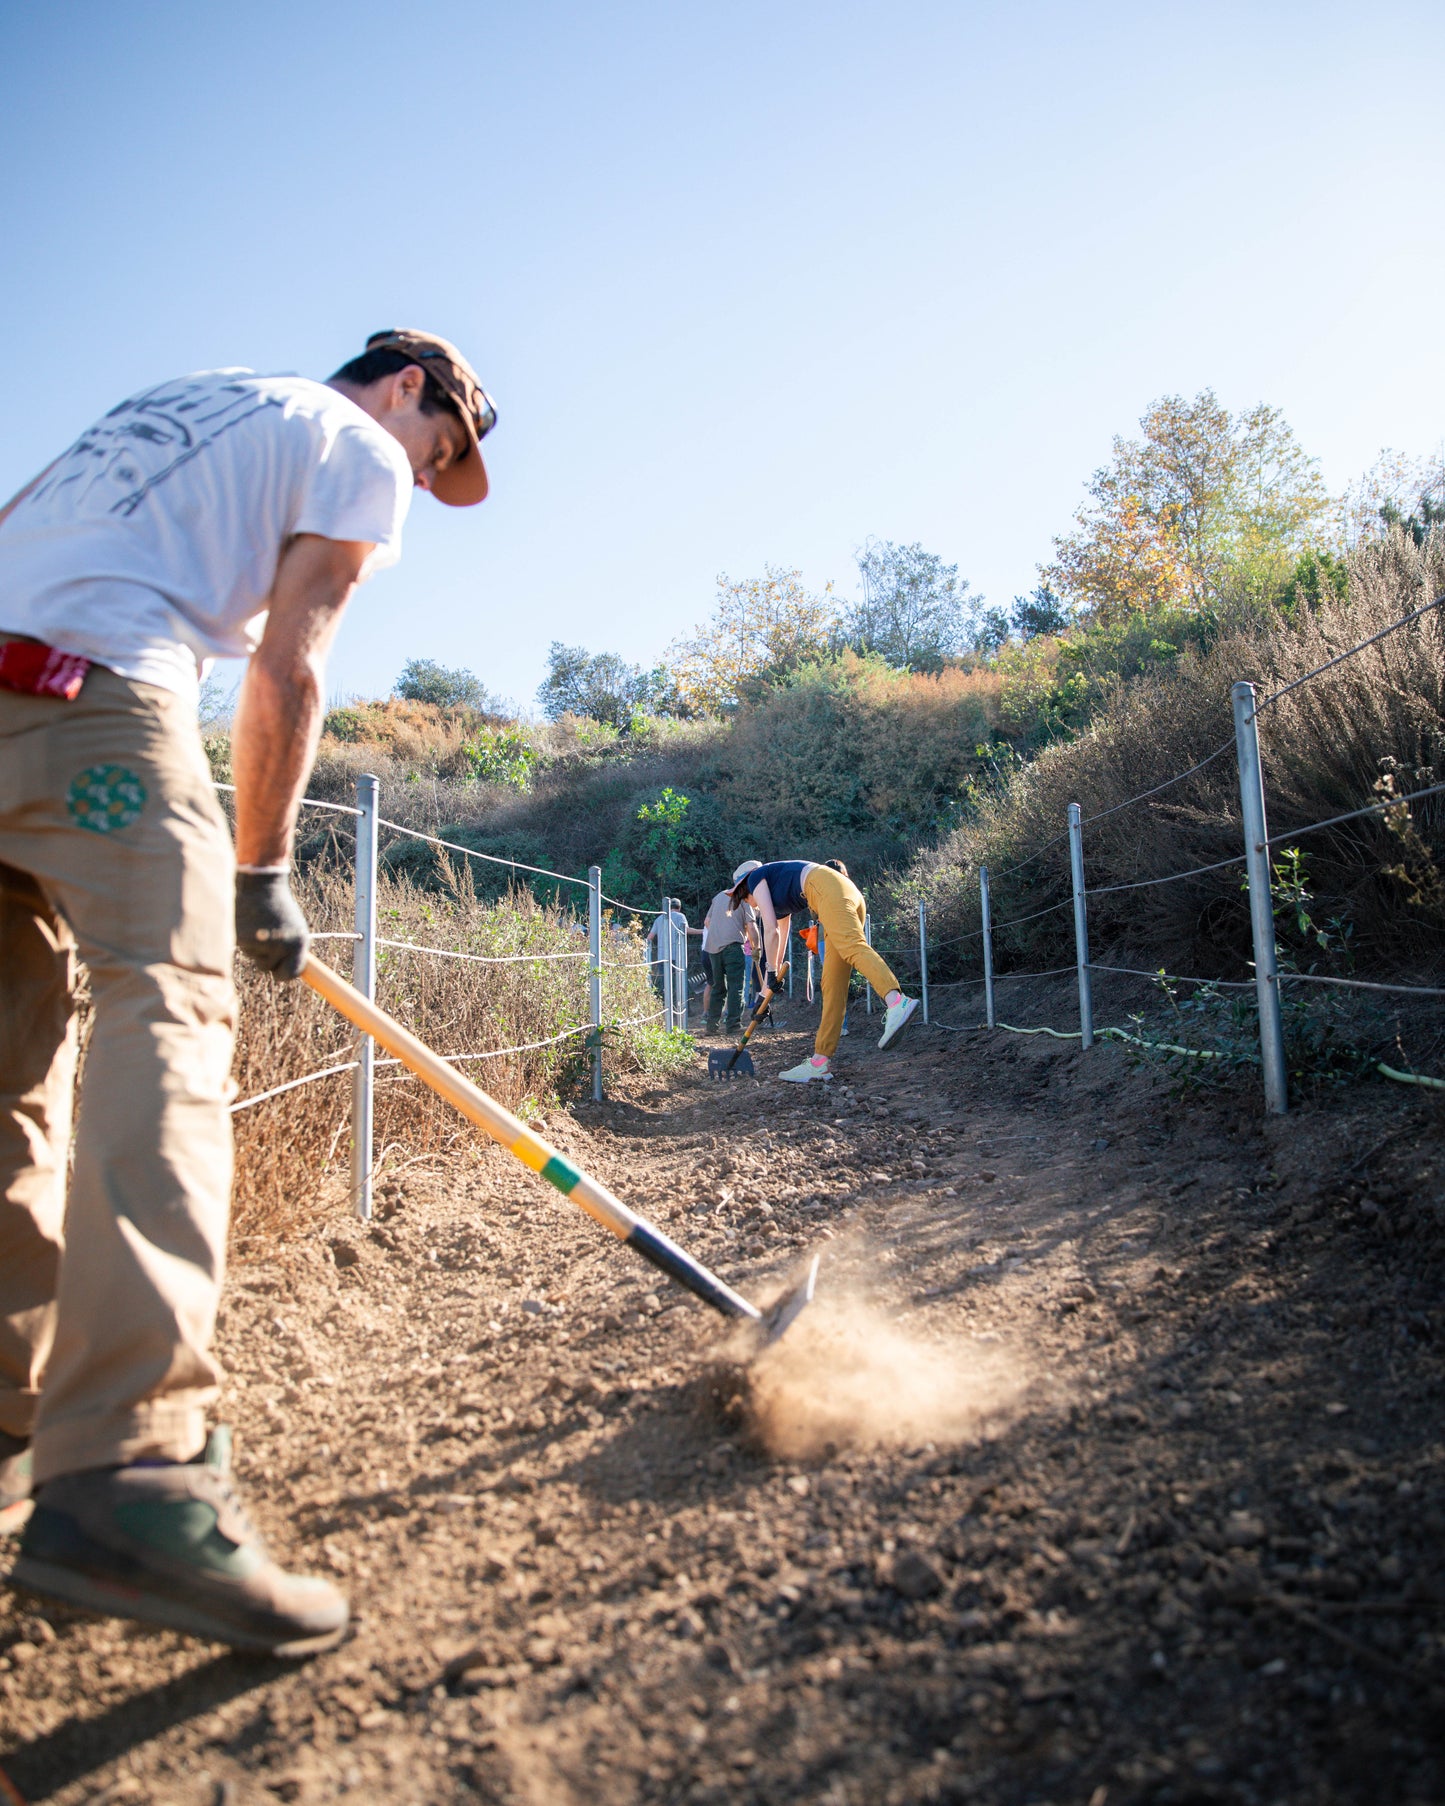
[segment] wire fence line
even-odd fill
[[[559,953],[482,956],[459,950],[431,947],[377,936],[375,943],[377,946],[467,962],[489,965],[498,965],[585,960],[591,956],[585,951]]]
[[[602,1099],[604,1034],[662,1021],[667,1028],[686,1021],[686,986],[670,997],[665,983],[659,1006],[642,1014],[608,1020],[603,1013],[603,984],[606,971],[655,973],[658,966],[673,967],[666,950],[656,959],[605,959],[601,869],[593,865],[584,879],[521,860],[497,856],[383,817],[378,806],[379,780],[365,773],[357,779],[357,807],[305,798],[301,806],[354,818],[356,843],[354,888],[356,925],[354,931],[328,930],[310,936],[313,941],[350,941],[354,947],[352,981],[368,1000],[375,1001],[378,953],[382,950],[485,966],[531,966],[585,962],[588,1021],[570,1024],[554,1034],[503,1047],[438,1056],[453,1065],[512,1058],[588,1038],[594,1099]],[[476,861],[577,887],[588,893],[586,950],[488,955],[378,934],[379,839],[383,831]],[[354,1210],[363,1221],[371,1218],[374,1153],[374,1087],[379,1070],[399,1078],[405,1063],[393,1057],[379,1058],[372,1038],[360,1035],[354,1043],[354,1055],[233,1102],[232,1115],[328,1079],[351,1074],[351,1191]],[[611,898],[612,905],[641,916],[646,910]],[[216,786],[233,793],[234,785]]]
[[[1225,859],[1187,870],[1146,879],[1088,888],[1088,896],[1100,896],[1176,882],[1236,866],[1243,862],[1246,856],[1241,853]]]
[[[1146,790],[1119,803],[1082,818],[1081,825],[1086,826],[1102,820],[1137,804],[1161,794],[1204,769],[1228,752],[1234,750],[1234,743],[1232,739],[1223,743],[1200,761],[1150,789]]]
[[[1157,982],[1163,980],[1168,982],[1192,984],[1223,989],[1254,990],[1254,981],[1234,981],[1173,974],[1162,968],[1152,971],[1141,969],[1123,968],[1091,961],[1088,969],[1093,972],[1140,977]]]
[[[510,858],[489,854],[403,825],[377,815],[376,825],[412,839],[457,853],[467,858],[508,868],[514,872],[524,871],[588,889],[587,880]]]
[[[358,808],[307,797],[302,797],[298,807],[342,814],[357,818],[362,813]],[[236,785],[220,782],[213,779],[212,784],[214,789],[232,794],[236,793]]]
[[[1309,681],[1332,669],[1439,607],[1445,602],[1444,594],[1400,618],[1362,641],[1279,688],[1253,705],[1255,715],[1274,704]]]
[[[331,1076],[357,1069],[360,1063],[357,1059],[340,1064],[335,1064],[276,1086],[230,1105],[230,1113],[234,1115],[255,1105]]]
[[[931,943],[933,952],[980,941],[984,971],[979,979],[952,981],[985,987],[986,1027],[1079,1040],[1085,1050],[1095,1043],[1091,982],[1095,972],[1256,994],[1266,1109],[1275,1115],[1286,1111],[1288,1091],[1280,1001],[1281,986],[1291,983],[1317,984],[1370,993],[1445,998],[1445,988],[1280,969],[1270,851],[1302,837],[1445,794],[1445,782],[1378,799],[1366,805],[1283,833],[1269,834],[1257,726],[1260,714],[1276,701],[1445,604],[1442,595],[1260,699],[1250,682],[1233,685],[1234,738],[1173,777],[1086,818],[1078,804],[1069,805],[1069,826],[1026,857],[991,875],[994,881],[1022,870],[1068,838],[1071,845],[1071,895],[1039,910],[995,923],[991,915],[989,868],[979,866],[981,927]],[[1093,962],[1088,954],[1088,898],[1143,890],[1242,866],[1249,903],[1255,976],[1252,981],[1207,979]],[[1183,871],[1090,888],[1085,878],[1082,828],[1160,795],[1224,757],[1233,745],[1238,760],[1244,852]],[[1080,1030],[1067,1032],[1044,1027],[1022,1030],[997,1020],[994,987],[1009,977],[1056,976],[1072,969],[1078,976]],[[1076,965],[1030,974],[995,973],[993,966],[993,934],[1038,920],[1073,906]],[[1121,1029],[1100,1029],[1097,1035],[1190,1058],[1224,1058],[1215,1051],[1147,1040]],[[916,960],[922,983],[924,1021],[928,1021],[927,899],[920,902]],[[1445,1090],[1445,1081],[1405,1074],[1381,1061],[1375,1068],[1387,1077]],[[938,1023],[947,1032],[967,1032],[964,1025]]]
[[[1282,971],[1278,975],[1279,982],[1315,984],[1379,992],[1385,992],[1438,997],[1445,997],[1445,988],[1361,980],[1320,974]]]
[[[1021,870],[1034,863],[1048,851],[1068,838],[1067,830],[1046,840],[1035,852],[994,874],[995,879],[1000,880]]]
[[[592,1024],[582,1023],[568,1028],[555,1035],[535,1041],[505,1048],[485,1051],[442,1055],[436,1057],[448,1063],[462,1063],[495,1059],[544,1048],[591,1031]],[[406,1064],[393,1056],[374,1061],[376,1068],[402,1066]]]
[[[1385,812],[1431,796],[1445,793],[1445,782],[1413,792],[1383,798],[1379,801],[1355,810],[1269,837],[1264,843],[1268,848],[1283,844],[1307,834],[1368,816]]]

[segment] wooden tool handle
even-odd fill
[[[301,978],[355,1026],[371,1037],[500,1144],[617,1237],[725,1316],[760,1320],[759,1310],[584,1172],[318,959],[309,954]]]

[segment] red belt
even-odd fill
[[[78,696],[91,663],[89,659],[28,639],[11,639],[0,645],[0,687],[23,694],[73,701]]]

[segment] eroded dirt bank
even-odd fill
[[[45,1613],[0,1590],[0,1761],[29,1802],[464,1802],[1033,1802],[1432,1802],[1445,1796],[1445,1488],[1442,1484],[1445,1208],[1440,1117],[1413,1095],[1341,1092],[1267,1125],[1251,1092],[1179,1104],[1114,1051],[926,1030],[881,1056],[860,1017],[832,1091],[685,1080],[550,1118],[548,1132],[745,1290],[768,1291],[811,1249],[824,1254],[818,1312],[745,1387],[713,1322],[501,1156],[462,1144],[447,1177],[401,1173],[370,1232],[337,1215],[284,1259],[235,1271],[222,1324],[240,1469],[273,1542],[291,1558],[344,1577],[359,1615],[353,1641],[300,1670],[242,1660],[186,1639]],[[774,1073],[804,1045],[787,1028],[762,1041],[759,1068]]]

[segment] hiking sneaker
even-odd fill
[[[0,1431],[0,1536],[13,1534],[23,1527],[30,1515],[32,1507],[32,1458],[29,1440]]]
[[[820,1065],[810,1058],[797,1066],[780,1074],[780,1079],[787,1082],[806,1083],[813,1081],[830,1081],[833,1076],[830,1062],[825,1059]]]
[[[898,1003],[887,1008],[884,1028],[878,1044],[880,1050],[889,1045],[909,1022],[919,1007],[919,1000],[901,997]]]
[[[14,1586],[87,1610],[176,1629],[244,1651],[296,1658],[331,1649],[341,1640],[350,1618],[346,1599],[324,1579],[288,1574],[272,1560],[249,1521],[230,1479],[230,1432],[218,1427],[192,1463],[128,1466],[71,1473],[41,1484],[10,1580]]]

